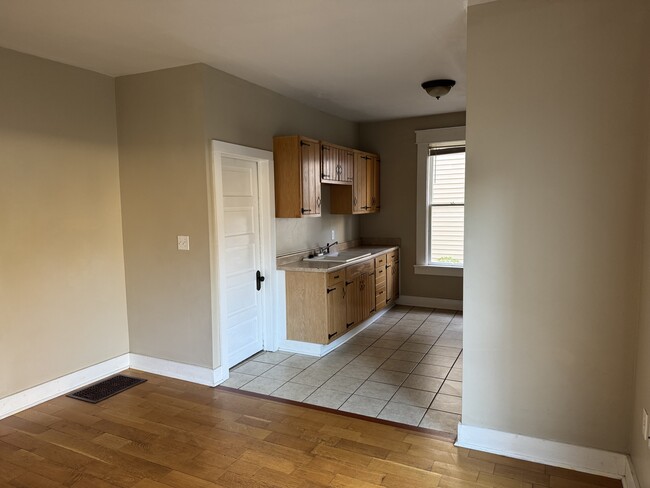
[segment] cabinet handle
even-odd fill
[[[388,264],[386,265],[386,269],[390,268],[391,266],[392,265]]]
[[[336,335],[337,335],[337,332],[333,332],[335,333],[328,334],[328,339],[330,339]]]
[[[333,276],[333,279],[337,279],[341,276],[340,275],[337,275]]]
[[[353,281],[346,281],[345,284],[347,286],[353,283]]]
[[[381,291],[377,294],[380,295],[384,293],[384,291]]]
[[[330,178],[330,175],[323,173],[321,174],[321,178]]]
[[[346,326],[346,328],[348,328],[352,326],[352,324],[353,326],[355,322],[350,322],[352,323],[347,323]]]
[[[327,288],[327,294],[328,294],[336,290],[336,288]]]
[[[310,209],[301,208],[301,213],[303,213],[303,214],[312,212],[312,210]]]
[[[319,197],[321,196],[317,197],[317,207],[319,207],[320,209],[321,205],[321,197]]]

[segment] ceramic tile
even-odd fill
[[[385,400],[376,399],[353,394],[339,409],[340,410],[367,416],[376,417],[381,411],[387,403]]]
[[[392,358],[385,361],[379,368],[394,371],[398,371],[407,373],[411,373],[415,368],[418,364],[417,362],[405,361],[394,359]]]
[[[338,374],[364,380],[368,378],[372,374],[376,371],[377,368],[373,366],[362,366],[358,364],[354,364],[350,363],[339,371]]]
[[[381,357],[367,356],[359,356],[351,361],[348,366],[363,366],[376,368],[380,366],[386,359]]]
[[[318,387],[322,385],[336,373],[329,370],[311,370],[307,369],[299,374],[292,378],[291,382],[298,383]]]
[[[447,395],[451,395],[461,397],[462,395],[462,382],[450,380],[446,380],[440,390],[440,393]]]
[[[381,338],[374,343],[374,347],[390,349],[396,350],[397,349],[402,345],[404,341],[398,340],[393,340]]]
[[[430,344],[414,343],[408,341],[402,345],[399,349],[400,350],[425,354],[430,350],[431,346]]]
[[[389,400],[395,393],[398,389],[398,386],[382,383],[371,381],[365,381],[359,388],[355,393],[359,395],[367,397],[380,399],[385,400]]]
[[[327,389],[321,387],[304,400],[307,403],[333,409],[338,409],[351,395],[350,393]]]
[[[455,433],[457,432],[458,424],[461,418],[460,415],[443,412],[429,409],[425,414],[419,425],[421,427],[440,431],[444,432]]]
[[[279,364],[293,355],[294,354],[282,352],[277,352],[265,352],[261,354],[257,355],[252,358],[253,361],[260,362],[275,364]]]
[[[286,366],[299,368],[304,369],[308,367],[318,360],[320,358],[316,357],[297,354],[295,354],[290,357],[282,362],[281,365]]]
[[[323,384],[323,388],[346,392],[349,393],[353,393],[365,380],[342,375],[338,373]]]
[[[406,387],[400,387],[391,400],[391,402],[395,402],[427,408],[430,406],[435,396],[434,392],[417,389],[414,389]]]
[[[446,339],[441,337],[435,344],[438,346],[447,347],[452,347],[460,349],[463,345],[463,341],[462,340],[450,339]]]
[[[424,364],[420,363],[413,372],[414,373],[419,375],[435,377],[445,379],[451,368],[440,366]]]
[[[443,411],[450,413],[460,414],[462,411],[462,400],[460,397],[442,394],[438,393],[433,401],[431,405],[431,409]]]
[[[272,396],[302,402],[303,401],[316,390],[316,387],[312,386],[289,382],[287,382],[279,388],[272,393]]]
[[[443,383],[442,379],[425,376],[415,375],[417,374],[411,374],[402,385],[406,387],[429,391],[434,393],[438,391]]]
[[[391,401],[383,408],[378,417],[378,418],[415,426],[419,424],[423,418],[427,410],[420,407],[398,403]]]
[[[349,340],[348,343],[357,345],[368,346],[374,342],[375,342],[376,338],[358,335]]]
[[[390,357],[395,351],[394,349],[389,349],[378,347],[374,345],[364,351],[360,356],[369,356],[378,357],[386,359]]]
[[[422,360],[425,355],[421,353],[400,349],[393,353],[390,357],[390,359],[405,361],[418,362]]]
[[[367,348],[367,346],[347,343],[345,343],[337,348],[335,351],[337,353],[356,356],[357,355]]]
[[[408,377],[407,373],[378,369],[374,374],[370,376],[369,380],[384,383],[395,385],[399,385]]]
[[[408,342],[413,343],[422,344],[432,346],[435,342],[436,344],[437,337],[433,336],[425,335],[414,334],[409,338]]]
[[[266,363],[254,361],[249,361],[237,367],[233,371],[235,372],[253,375],[259,376],[260,375],[273,367],[273,363]]]
[[[265,377],[274,379],[278,380],[287,381],[294,377],[303,371],[303,369],[280,365],[276,365],[271,368],[260,375],[261,377]]]
[[[451,368],[454,364],[456,360],[451,357],[441,356],[430,354],[426,354],[421,361],[421,363]]]
[[[273,378],[258,377],[239,388],[242,390],[268,395],[283,385],[284,381],[272,379]]]
[[[407,340],[410,336],[412,334],[397,332],[388,332],[382,336],[382,339],[398,341],[403,342]]]
[[[221,385],[226,387],[235,388],[239,388],[257,377],[256,376],[233,371],[229,373],[229,379],[222,383]]]
[[[463,381],[462,372],[463,374],[462,369],[452,369],[449,374],[447,378],[447,379],[455,381]]]
[[[435,345],[434,345],[429,352],[431,354],[450,357],[457,358],[461,351],[461,349],[457,348],[453,348]]]

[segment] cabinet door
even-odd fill
[[[347,183],[352,184],[354,180],[354,154],[352,151],[344,149],[341,154],[342,176],[342,180]]]
[[[394,283],[392,271],[393,267],[392,263],[389,258],[385,266],[386,268],[386,304],[389,305],[393,303],[393,291]]]
[[[302,206],[301,211],[302,215],[320,215],[320,205],[321,201],[320,186],[320,150],[318,142],[300,140],[301,170],[301,196]]]
[[[356,152],[354,162],[353,202],[353,213],[357,214],[360,213],[366,213],[368,205],[367,204],[366,186],[367,178],[367,156],[363,153]]]
[[[366,155],[366,162],[366,203],[365,210],[368,212],[372,212],[374,208],[374,203],[375,199],[374,192],[374,182],[375,164],[376,158],[371,155]]]
[[[373,212],[379,212],[380,208],[380,161],[378,157],[373,157],[373,184],[371,204]]]
[[[399,296],[399,261],[397,260],[393,262],[392,269],[392,289],[393,299],[397,299]]]
[[[328,319],[328,342],[333,341],[342,336],[347,331],[346,324],[346,312],[345,283],[341,281],[327,287]]]
[[[345,282],[346,308],[346,330],[349,330],[359,323],[360,311],[360,296],[359,292],[360,284],[360,276]]]

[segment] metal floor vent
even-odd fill
[[[68,397],[92,403],[97,403],[128,389],[146,381],[147,380],[123,375],[117,375],[72,393],[65,395]]]

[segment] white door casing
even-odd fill
[[[219,383],[228,378],[228,368],[260,350],[277,350],[276,330],[273,325],[275,280],[275,235],[272,152],[214,141],[210,180],[211,186],[210,242],[213,314],[213,355],[220,358],[222,376]],[[256,291],[256,278],[255,274],[258,269],[265,278],[260,291]]]

